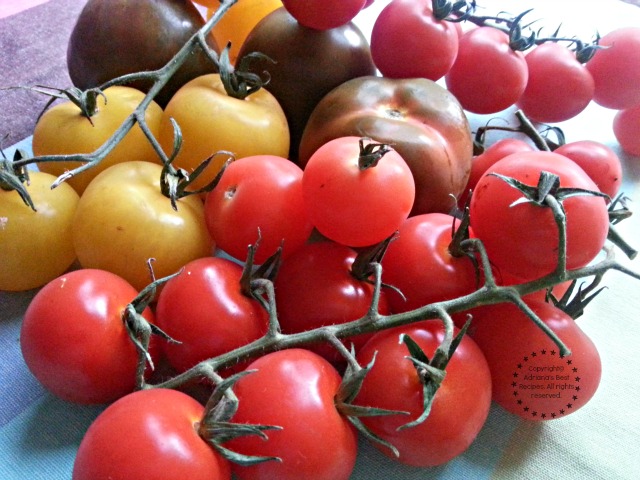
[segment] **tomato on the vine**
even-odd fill
[[[444,76],[452,66],[458,53],[458,38],[457,23],[437,19],[429,2],[422,0],[394,0],[383,9],[375,21],[371,36],[371,52],[375,65],[385,77],[400,78],[409,78],[420,77],[437,80]]]
[[[231,476],[229,462],[221,457],[199,434],[198,427],[204,414],[204,407],[193,398],[179,391],[164,389],[139,390],[115,402],[102,412],[90,426],[80,444],[73,466],[73,480],[93,480],[100,479],[123,480],[139,479],[156,480],[187,478],[191,480],[230,480]]]
[[[305,166],[302,182],[304,202],[311,221],[320,233],[336,242],[355,247],[372,245],[382,241],[393,234],[412,209],[415,196],[415,185],[412,173],[404,159],[388,145],[377,144],[373,140],[354,137],[342,137],[327,142],[312,155]]]
[[[632,155],[640,156],[640,137],[638,133],[640,126],[640,103],[639,105],[617,112],[614,118],[613,125],[613,132],[620,145],[624,151]]]
[[[303,1],[297,0],[282,0],[283,5],[292,16],[302,25],[306,27],[318,30],[327,30],[344,25],[351,21],[364,7],[365,0],[307,0]]]
[[[123,279],[109,272],[92,269],[80,269],[65,274],[51,281],[36,294],[25,313],[20,335],[20,345],[25,362],[32,374],[53,394],[67,401],[86,404],[97,404],[108,403],[133,391],[136,385],[136,375],[138,363],[138,352],[128,333],[123,316],[124,309],[138,296],[138,291]],[[145,319],[152,323],[154,318],[150,309],[146,308],[143,313]],[[150,353],[155,356],[153,348]]]
[[[417,419],[424,411],[423,394],[423,384],[415,366],[408,358],[409,351],[404,343],[398,340],[401,335],[407,335],[418,344],[430,359],[444,338],[444,329],[440,320],[430,320],[410,325],[381,331],[375,334],[356,355],[361,365],[369,365],[375,354],[375,363],[368,373],[354,402],[358,405],[406,412],[410,415],[389,415],[374,417],[362,417],[362,421],[372,432],[391,444],[399,451],[398,460],[405,464],[424,467],[442,465],[465,451],[475,439],[486,421],[491,403],[491,379],[488,365],[480,349],[470,337],[464,336],[446,367],[444,379],[436,392],[428,417],[420,424],[402,429],[398,428]],[[374,443],[385,455],[395,458],[387,447]]]
[[[333,400],[341,383],[341,377],[331,364],[313,352],[298,348],[292,348],[268,354],[252,362],[246,369],[256,371],[241,378],[233,388],[239,402],[238,410],[230,421],[240,423],[277,426],[283,428],[264,432],[269,438],[265,440],[254,435],[237,438],[225,443],[224,447],[241,454],[278,457],[281,461],[270,461],[247,467],[232,465],[233,474],[240,480],[261,480],[265,479],[292,480],[348,480],[353,470],[356,458],[357,442],[355,430],[337,410]]]

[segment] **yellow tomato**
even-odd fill
[[[136,108],[144,98],[144,93],[136,89],[123,86],[113,86],[104,91],[107,100],[101,96],[97,96],[97,112],[89,119],[81,114],[79,108],[69,100],[55,105],[44,113],[37,123],[34,131],[32,143],[34,155],[48,155],[90,153],[94,151],[104,143]],[[134,125],[132,129],[123,139],[99,164],[67,181],[80,195],[92,179],[99,173],[114,164],[126,161],[136,160],[160,163],[160,159],[138,125]],[[44,162],[39,164],[39,170],[58,176],[69,170],[82,165],[77,162]],[[157,137],[163,109],[153,101],[146,111],[145,117],[151,132]]]
[[[235,62],[237,55],[242,44],[250,32],[260,20],[273,11],[283,6],[281,0],[238,0],[214,27],[212,33],[218,45],[222,48],[229,42],[231,42],[230,56],[232,62]],[[210,19],[219,4],[219,0],[197,0],[197,3],[210,7],[207,14]]]
[[[65,272],[75,260],[71,229],[73,217],[78,203],[78,194],[69,185],[63,184],[54,189],[50,187],[57,177],[41,172],[30,172],[30,181],[26,188],[33,201],[36,211],[25,204],[17,192],[0,189],[0,290],[9,291],[22,291],[40,287]]]
[[[217,151],[225,150],[231,152],[238,158],[256,155],[271,155],[287,157],[289,152],[290,135],[286,117],[280,105],[273,95],[263,88],[242,99],[231,97],[226,93],[219,74],[209,74],[197,78],[184,85],[173,97],[165,109],[161,123],[159,141],[166,153],[170,154],[173,147],[173,127],[169,119],[174,119],[181,129],[183,140],[180,152],[174,162],[175,166],[191,172],[206,159]],[[192,185],[193,189],[202,187],[213,179],[227,157],[221,156],[213,160],[204,173]]]
[[[91,182],[80,199],[73,224],[73,243],[81,267],[107,270],[124,278],[139,290],[149,284],[151,280],[146,260],[154,257],[153,270],[158,278],[173,274],[191,260],[211,255],[214,246],[205,224],[203,203],[197,195],[181,198],[177,203],[177,210],[173,209],[169,199],[162,194],[160,183],[162,166],[148,162],[133,161],[114,165],[101,173]]]

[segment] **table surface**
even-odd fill
[[[445,466],[428,469],[403,467],[381,456],[371,447],[362,442],[353,479],[479,479],[492,478],[515,479],[626,479],[636,478],[640,469],[640,407],[635,348],[640,342],[640,294],[640,283],[611,271],[604,279],[608,289],[593,302],[579,323],[599,348],[603,365],[603,376],[600,388],[590,403],[572,415],[552,421],[534,423],[518,419],[496,406],[492,407],[487,423],[469,450]],[[0,293],[0,478],[7,480],[69,480],[76,450],[85,430],[103,407],[82,407],[66,403],[48,394],[29,373],[19,352],[19,331],[22,315],[35,291],[15,294]],[[66,86],[70,84],[65,68],[66,43],[76,16],[85,2],[81,0],[44,0],[16,1],[0,0],[0,87],[39,84]],[[567,32],[590,35],[597,28],[602,34],[619,26],[640,25],[640,9],[635,1],[602,0],[598,2],[561,1],[487,1],[478,1],[487,11],[496,12],[507,6],[516,14],[531,5],[539,17],[562,25]],[[640,158],[624,155],[610,130],[614,112],[592,105],[577,118],[558,125],[564,130],[568,140],[594,139],[611,146],[624,161],[624,190],[631,198],[640,196]],[[16,145],[28,149],[35,118],[45,102],[41,96],[24,91],[0,90],[0,138],[8,156]],[[356,21],[368,36],[375,16],[389,0],[376,0],[374,5],[360,14]],[[621,234],[640,247],[640,220],[633,218],[620,225]],[[473,116],[475,126],[486,122],[487,118]],[[502,116],[514,122],[512,110]],[[638,271],[640,266],[629,263]]]

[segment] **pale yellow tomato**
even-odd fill
[[[162,167],[156,164],[138,161],[117,164],[100,173],[89,185],[80,199],[73,224],[73,242],[80,266],[87,268],[95,268],[110,271],[129,281],[139,291],[151,281],[147,260],[154,257],[153,270],[157,278],[175,273],[189,261],[211,255],[214,245],[206,227],[202,200],[197,196],[188,196],[177,201],[177,211],[172,208],[170,201],[161,191],[160,182]]]
[[[181,129],[183,140],[180,152],[174,162],[175,166],[191,172],[206,159],[217,151],[230,151],[237,159],[255,155],[271,155],[287,157],[289,152],[290,136],[286,117],[280,105],[273,95],[263,88],[242,99],[231,97],[226,93],[219,74],[209,74],[197,78],[189,82],[179,89],[166,107],[162,119],[159,140],[167,155],[172,151],[174,139],[173,125],[169,119],[174,119]],[[227,159],[226,155],[216,157],[201,176],[193,182],[193,188],[203,187],[213,179]]]
[[[9,291],[22,291],[40,287],[65,272],[76,259],[72,241],[72,221],[78,202],[78,194],[69,185],[63,184],[54,189],[50,188],[57,177],[41,172],[30,172],[30,181],[26,187],[36,209],[35,211],[24,203],[22,199],[15,190],[8,191],[0,188],[0,290]]]
[[[103,91],[106,98],[97,96],[97,112],[89,119],[82,115],[80,109],[69,100],[56,104],[45,112],[36,124],[32,142],[34,155],[63,155],[93,152],[105,142],[135,109],[144,98],[144,93],[134,88],[122,86],[114,86]],[[110,166],[117,163],[134,160],[160,163],[159,157],[138,125],[134,125],[132,129],[114,149],[97,165],[66,181],[81,195],[88,184],[96,175]],[[151,132],[157,137],[163,109],[152,101],[145,113],[145,118]],[[77,162],[44,162],[39,164],[39,170],[58,176],[82,164]]]
[[[250,32],[260,20],[273,11],[283,6],[281,0],[238,0],[213,28],[212,33],[216,41],[220,48],[224,48],[227,43],[231,41],[230,57],[232,62],[234,62],[242,44]],[[197,3],[210,7],[207,14],[210,19],[219,4],[219,0],[197,0]]]

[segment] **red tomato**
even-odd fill
[[[396,151],[391,149],[379,159],[377,164],[364,166],[366,154],[359,145],[360,139],[356,137],[341,137],[330,141],[317,150],[309,159],[305,167],[302,184],[304,200],[311,221],[321,234],[337,242],[351,246],[365,246],[379,243],[394,233],[403,220],[407,218],[412,208],[415,196],[415,185],[411,171],[405,161]]]
[[[587,62],[586,66],[591,73],[595,82],[594,101],[604,107],[615,109],[625,109],[640,104],[640,56],[640,27],[625,27],[613,31],[600,38],[599,45],[605,48],[598,49],[592,59]]]
[[[138,353],[127,332],[123,319],[123,310],[139,294],[128,282],[114,274],[102,270],[82,269],[65,274],[48,283],[34,297],[25,313],[21,329],[20,342],[25,363],[34,376],[53,394],[67,401],[86,404],[107,403],[135,390]],[[146,308],[143,314],[149,323],[153,321],[153,314]]]
[[[358,405],[409,412],[410,416],[396,415],[376,417],[362,417],[362,421],[373,432],[396,447],[400,454],[398,460],[405,464],[424,467],[442,465],[465,451],[477,436],[487,418],[491,401],[491,379],[488,366],[481,351],[472,339],[465,335],[446,367],[446,375],[435,395],[429,416],[423,423],[398,431],[399,427],[418,418],[423,413],[423,385],[412,362],[407,359],[409,353],[405,344],[398,341],[401,334],[409,335],[430,359],[444,337],[442,323],[438,320],[430,320],[409,326],[380,331],[356,355],[361,365],[366,365],[376,356],[375,364],[365,378],[361,389],[355,401]],[[387,448],[374,444],[386,454],[392,456]]]
[[[623,150],[631,155],[640,156],[640,135],[637,134],[640,130],[640,104],[638,106],[619,111],[614,118],[613,125],[614,134]]]
[[[454,218],[448,214],[432,213],[410,217],[400,226],[397,239],[391,242],[382,261],[383,273],[383,282],[399,289],[404,295],[404,299],[393,289],[385,290],[393,313],[413,310],[431,303],[452,299],[471,293],[478,287],[475,268],[471,259],[465,256],[459,257],[453,256],[449,249]]]
[[[313,228],[309,220],[302,198],[302,170],[294,163],[284,158],[270,155],[261,155],[242,158],[231,163],[223,174],[219,183],[207,196],[205,204],[205,219],[211,236],[216,239],[217,246],[233,257],[242,260],[246,258],[248,245],[255,244],[260,235],[260,247],[256,254],[255,263],[261,263],[274,253],[283,242],[283,255],[294,251],[306,242]]]
[[[576,163],[561,155],[549,152],[525,152],[510,155],[497,162],[479,181],[473,193],[470,205],[471,226],[475,234],[484,244],[490,259],[498,268],[526,281],[551,273],[557,267],[559,234],[551,208],[524,201],[522,193],[491,173],[495,173],[513,178],[531,186],[537,185],[542,170],[559,176],[560,187],[575,188],[598,191],[598,187]],[[567,253],[567,269],[583,267],[595,258],[602,248],[607,237],[609,226],[607,207],[603,198],[589,195],[569,197],[562,202],[566,215]]]
[[[585,140],[567,143],[557,148],[554,152],[569,158],[579,165],[591,178],[601,191],[614,198],[618,192],[623,178],[622,168],[620,160],[616,153],[609,147],[597,141]],[[637,127],[633,132],[637,132]],[[634,133],[634,138],[638,137]]]
[[[204,414],[204,407],[191,397],[178,391],[163,389],[152,389],[139,391],[126,396],[115,402],[100,414],[87,431],[78,449],[73,470],[73,480],[94,480],[99,479],[122,480],[140,479],[149,480],[181,479],[198,480],[231,480],[229,463],[219,456],[198,434],[198,426]]]
[[[560,43],[549,42],[539,45],[529,52],[525,57],[529,74],[525,90],[517,102],[518,106],[530,119],[538,122],[551,123],[560,122],[573,118],[585,109],[592,100],[594,93],[594,80],[588,69],[576,59],[575,52]]]
[[[179,371],[184,371],[202,361],[227,352],[244,345],[263,336],[268,326],[268,316],[266,310],[254,299],[242,294],[240,282],[243,268],[230,260],[214,257],[209,257],[196,260],[187,264],[179,275],[174,277],[165,284],[159,297],[156,308],[156,320],[159,327],[179,343],[169,342],[164,343],[164,351],[171,365]]]
[[[344,25],[351,21],[364,7],[365,0],[283,0],[282,3],[289,13],[302,25],[306,27],[318,30],[327,30]]]
[[[358,319],[367,314],[372,299],[373,287],[369,281],[356,278],[352,271],[352,266],[357,255],[353,249],[330,241],[322,241],[305,245],[294,254],[284,260],[275,280],[276,301],[279,321],[283,333],[296,333],[328,325],[344,323]],[[344,363],[336,349],[328,345],[321,344],[308,347],[336,365]],[[353,341],[357,350],[369,338],[368,334],[344,339],[348,349]],[[389,314],[385,291],[381,292],[379,310],[381,314]]]
[[[334,404],[334,398],[341,382],[339,373],[323,358],[307,350],[293,348],[268,354],[249,364],[248,369],[257,371],[240,379],[234,387],[234,391],[239,400],[239,409],[231,420],[236,423],[245,423],[279,426],[283,429],[264,432],[269,437],[266,441],[255,436],[238,438],[228,442],[223,446],[241,454],[279,457],[281,461],[271,461],[248,467],[232,466],[234,475],[240,480],[264,480],[268,479],[289,480],[349,480],[355,463],[357,444],[355,431],[346,419],[339,414]]]
[[[478,27],[464,33],[459,41],[458,55],[452,67],[445,77],[447,88],[460,102],[465,109],[474,113],[483,114],[495,113],[514,105],[525,90],[528,76],[527,66],[523,53],[512,50],[509,45],[509,38],[507,34],[493,27]]]
[[[557,347],[541,329],[517,307],[511,303],[499,304],[474,309],[470,332],[472,337],[483,351],[491,371],[493,399],[505,409],[528,420],[548,420],[566,415],[579,409],[591,399],[598,387],[601,376],[601,364],[598,352],[594,344],[573,319],[556,307],[541,300],[529,300],[528,304],[539,317],[563,342],[573,352],[569,356],[561,357]]]
[[[385,77],[402,78],[424,77],[435,81],[444,76],[454,63],[458,50],[458,35],[456,23],[437,19],[431,8],[431,3],[423,0],[394,0],[385,7],[375,21],[371,36],[371,52],[375,65]]]

